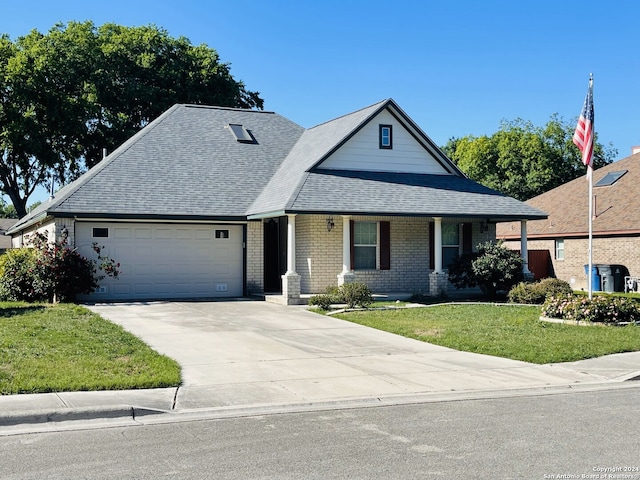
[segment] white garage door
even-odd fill
[[[118,280],[107,277],[101,281],[99,291],[91,295],[91,300],[121,300],[232,297],[243,296],[243,227],[239,225],[192,225],[77,222],[75,228],[76,244],[83,255],[94,258],[91,246],[94,241],[105,248],[103,253],[121,264]]]

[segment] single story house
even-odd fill
[[[0,218],[0,254],[6,253],[4,252],[11,247],[11,236],[6,235],[6,231],[12,227],[18,220],[14,218]]]
[[[106,254],[123,265],[119,280],[106,278],[90,299],[97,301],[227,297],[236,297],[259,293],[275,293],[282,303],[298,303],[301,294],[322,293],[328,286],[356,280],[367,283],[374,292],[402,292],[438,295],[450,288],[444,271],[452,257],[486,240],[495,240],[495,222],[546,219],[543,211],[470,181],[395,102],[389,99],[311,128],[304,128],[274,112],[180,104],[172,107],[75,181],[66,186],[10,229],[14,246],[24,245],[26,235],[37,229],[48,231],[51,237],[63,235],[85,255],[91,255],[92,241],[104,246]]]
[[[613,271],[606,274],[604,284],[600,278],[600,289],[612,291],[611,276],[617,282],[627,269],[631,275],[640,276],[640,188],[640,152],[593,171],[592,234],[592,262],[596,265],[620,265],[626,267],[619,276]],[[549,263],[540,267],[547,267],[549,276],[554,276],[569,282],[576,289],[588,290],[588,279],[584,266],[588,264],[589,200],[588,180],[583,176],[531,199],[525,203],[548,213],[548,219],[529,221],[527,230],[529,251],[545,252]],[[502,239],[509,248],[518,249],[521,239],[518,224],[504,223],[497,226],[497,238]],[[625,287],[617,283],[617,290]]]

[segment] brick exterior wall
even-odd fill
[[[50,220],[45,223],[32,226],[25,230],[20,234],[12,237],[12,248],[19,248],[23,246],[29,246],[29,237],[36,232],[45,233],[47,234],[49,241],[53,241],[57,232],[60,232],[63,226],[67,226],[69,233],[68,245],[73,245],[73,227],[71,226],[73,220],[63,219],[59,219],[54,221]]]
[[[247,294],[260,293],[264,291],[264,279],[263,268],[264,264],[263,251],[264,240],[263,235],[263,223],[260,221],[253,221],[247,223],[247,239],[245,248],[246,256],[246,280]]]
[[[555,239],[535,240],[529,240],[527,245],[528,250],[549,250],[552,263],[552,268],[551,272],[555,277],[569,282],[575,290],[588,290],[588,280],[584,270],[584,265],[588,263],[588,238],[581,238],[577,239],[565,238],[564,243],[565,257],[563,261],[555,258]],[[640,275],[640,256],[636,253],[640,251],[640,237],[621,237],[604,238],[594,237],[592,241],[593,252],[592,256],[593,264],[619,264],[627,267],[631,275]],[[509,249],[520,250],[520,241],[506,241],[505,244]]]
[[[335,225],[331,232],[327,231],[326,221],[327,215],[297,215],[296,220],[296,270],[301,278],[301,293],[323,293],[327,287],[337,285],[337,276],[342,270],[342,232],[343,222],[341,216],[334,216]]]
[[[355,271],[355,281],[366,283],[374,292],[387,293],[399,292],[429,294],[430,288],[429,230],[430,218],[398,217],[374,217],[352,216],[354,221],[390,221],[391,269],[384,270]],[[334,215],[335,225],[331,232],[327,231],[326,221],[327,215],[296,215],[296,271],[300,276],[301,293],[311,294],[324,292],[328,286],[337,286],[342,267],[343,217]],[[248,295],[264,292],[264,230],[262,221],[249,221],[246,228],[246,282]],[[50,240],[66,226],[68,232],[68,245],[75,245],[75,221],[68,219],[57,219],[53,222],[39,226],[38,230],[49,232]],[[488,232],[480,233],[478,223],[473,224],[473,245],[495,238],[495,226],[491,226]],[[446,294],[452,296],[461,293],[448,283]],[[20,246],[20,236],[13,239],[14,247]],[[459,224],[466,219],[451,219]],[[567,242],[565,248],[569,254]]]
[[[384,217],[376,217],[372,218],[354,217],[355,221],[361,220],[390,221],[391,270],[354,271],[356,280],[367,284],[372,291],[379,292],[427,293],[429,289],[429,230],[427,218],[412,218],[400,217],[396,218]]]
[[[429,250],[429,226],[430,218],[406,217],[366,217],[352,216],[350,220],[361,221],[390,221],[391,270],[355,271],[355,281],[366,283],[373,292],[429,293],[430,288],[429,277],[430,271]],[[296,220],[296,271],[301,277],[301,292],[314,294],[324,292],[328,286],[338,286],[338,276],[342,270],[342,245],[343,217],[334,216],[335,226],[331,232],[327,232],[326,223],[327,215],[297,215]],[[479,223],[474,223],[472,232],[474,248],[478,243],[495,239],[495,225],[490,225],[489,231],[480,233]],[[455,295],[458,291],[449,284],[447,294]],[[450,221],[463,223],[466,219],[451,219]]]

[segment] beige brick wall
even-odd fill
[[[429,226],[430,218],[405,217],[373,217],[351,216],[352,220],[373,221],[389,221],[391,238],[391,270],[355,271],[356,281],[364,282],[375,292],[429,293]],[[328,286],[338,286],[338,276],[342,270],[342,261],[343,217],[333,215],[335,224],[331,232],[327,231],[326,223],[327,215],[296,215],[296,271],[300,276],[302,293],[308,294],[323,293]],[[263,228],[263,222],[248,222],[247,229],[247,287],[249,293],[262,292],[264,287]],[[495,238],[495,226],[491,225],[488,232],[480,233],[478,222],[473,227],[473,246]],[[452,222],[463,223],[466,219],[451,219]],[[449,285],[449,293],[455,294],[455,289]]]
[[[15,234],[12,238],[12,248],[19,248],[23,246],[29,246],[30,238],[35,232],[46,233],[49,241],[53,241],[55,237],[55,231],[59,232],[62,227],[63,222],[59,220],[54,221],[50,219],[41,224],[37,224],[26,229],[20,234]],[[69,228],[71,234],[72,228]],[[73,242],[68,244],[73,245]]]
[[[326,215],[297,215],[296,220],[296,270],[301,278],[301,293],[320,293],[325,291],[327,287],[337,285],[337,276],[342,270],[342,230],[343,222],[341,217],[334,216],[335,225],[331,232],[327,231],[326,222]]]
[[[258,293],[264,291],[264,282],[263,267],[264,263],[263,252],[263,223],[260,221],[253,221],[247,223],[246,261],[247,289],[248,294]]]
[[[527,249],[532,250],[548,250],[552,260],[554,277],[567,281],[577,290],[584,290],[588,289],[587,278],[583,266],[588,263],[588,238],[573,239],[564,238],[565,257],[563,261],[555,258],[555,240],[551,239],[545,240],[529,240]],[[592,241],[593,258],[593,264],[618,264],[626,266],[632,275],[640,275],[640,237],[616,237],[604,238],[594,237]],[[520,242],[510,241],[505,243],[509,248],[519,250]]]
[[[391,238],[391,270],[355,271],[356,281],[364,282],[375,292],[429,293],[429,226],[430,218],[407,217],[364,217],[352,216],[352,220],[373,221],[389,221]],[[343,219],[339,216],[334,216],[335,228],[330,232],[326,231],[326,215],[297,215],[296,220],[296,271],[301,277],[301,293],[321,293],[329,286],[337,286],[337,275],[342,271],[342,251]],[[495,239],[495,225],[490,225],[489,231],[480,233],[478,222],[473,227],[473,247],[484,241]],[[463,223],[465,219],[451,219],[452,222]]]

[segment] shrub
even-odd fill
[[[309,305],[315,306],[323,310],[329,310],[333,302],[331,296],[327,294],[317,294],[319,295],[314,295],[310,297],[309,301]]]
[[[534,283],[521,282],[510,290],[508,294],[508,300],[513,303],[530,304],[543,304],[548,295],[558,295],[572,293],[572,290],[568,282],[553,278],[547,278]]]
[[[325,293],[328,297],[331,303],[344,303],[344,299],[342,294],[341,291],[341,287],[337,286],[329,286],[328,288],[327,286]]]
[[[449,269],[449,280],[457,289],[478,286],[484,294],[492,298],[496,296],[498,290],[508,290],[522,280],[522,260],[517,252],[508,249],[501,243],[485,242],[477,246],[477,252],[470,254],[465,254],[457,258]]]
[[[346,303],[348,308],[354,308],[359,306],[365,308],[369,307],[373,301],[372,293],[366,284],[359,282],[354,282],[352,283],[346,283],[341,286],[339,290],[344,303]]]
[[[546,278],[539,281],[540,288],[544,291],[546,295],[554,295],[571,294],[573,291],[570,284],[563,280],[555,278]]]
[[[31,302],[41,301],[45,299],[42,293],[36,289],[36,253],[35,249],[21,248],[19,249],[10,249],[5,254],[0,257],[0,299],[11,301],[19,301],[23,300]]]
[[[344,284],[338,287],[332,285],[326,289],[326,293],[312,296],[309,300],[309,304],[320,308],[328,311],[332,304],[346,303],[348,308],[362,307],[366,308],[373,303],[372,293],[366,284],[358,282]]]
[[[596,295],[590,301],[588,297],[571,294],[548,296],[542,308],[542,316],[577,321],[583,321],[612,324],[625,323],[640,323],[640,303],[630,298]]]
[[[74,301],[79,294],[88,294],[93,292],[104,275],[98,275],[99,270],[115,279],[119,273],[119,264],[101,254],[101,247],[93,243],[93,248],[98,257],[98,261],[86,259],[75,250],[67,246],[65,237],[61,241],[49,242],[45,233],[35,233],[30,240],[34,246],[11,250],[7,257],[2,259],[2,268],[0,268],[0,295],[2,299],[18,301]]]

